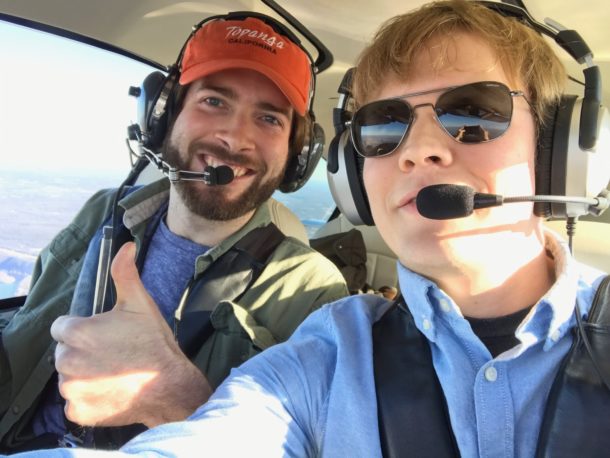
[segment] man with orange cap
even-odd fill
[[[313,70],[309,55],[269,18],[247,15],[243,17],[224,16],[205,21],[191,35],[164,84],[162,105],[168,109],[164,121],[141,126],[140,140],[143,152],[169,176],[149,185],[128,187],[118,198],[116,190],[103,190],[92,197],[73,221],[39,256],[27,302],[3,332],[0,350],[0,374],[11,374],[0,386],[0,450],[11,451],[52,447],[68,442],[100,448],[116,448],[140,430],[166,422],[184,419],[206,400],[233,367],[277,342],[284,341],[311,311],[348,293],[340,271],[329,261],[298,240],[268,230],[272,218],[266,203],[276,189],[290,192],[305,184],[318,158],[307,156],[312,129]],[[113,245],[117,250],[111,272],[113,287],[102,313],[91,316],[103,227],[113,223]],[[254,261],[248,260],[249,278],[237,280],[243,252],[255,251]],[[303,158],[310,162],[303,171]]]

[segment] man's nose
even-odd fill
[[[232,151],[240,151],[254,148],[256,136],[255,128],[253,120],[247,114],[236,112],[225,118],[215,134],[216,138],[223,142],[228,149]]]

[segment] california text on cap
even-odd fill
[[[309,57],[301,48],[286,37],[277,33],[273,28],[257,18],[248,17],[243,20],[213,20],[199,29],[187,44],[182,60],[180,84],[185,85],[207,75],[227,69],[244,68],[258,71],[274,82],[287,98],[297,113],[304,115],[308,108],[312,75]]]

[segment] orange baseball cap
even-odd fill
[[[182,58],[180,84],[186,85],[204,76],[227,69],[242,68],[258,71],[273,81],[287,98],[297,113],[305,115],[310,99],[312,71],[309,57],[302,49],[288,38],[278,33],[270,26],[261,20],[253,17],[248,17],[242,20],[213,20],[203,25],[188,42]]]

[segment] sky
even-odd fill
[[[0,147],[3,167],[30,167],[35,163],[41,168],[66,170],[88,164],[99,171],[128,167],[129,159],[125,144],[126,125],[135,118],[136,100],[126,94],[130,85],[139,85],[151,69],[143,64],[88,46],[74,43],[67,39],[0,22],[0,124]]]

